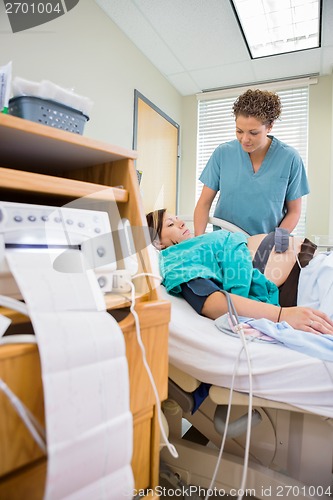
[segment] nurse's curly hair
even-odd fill
[[[259,120],[265,125],[273,125],[274,121],[281,115],[281,104],[279,96],[274,93],[257,89],[253,90],[249,89],[237,98],[233,105],[233,112],[236,118],[240,115],[247,117],[253,117]]]
[[[146,214],[147,223],[150,236],[152,243],[154,243],[158,242],[161,237],[161,231],[162,233],[164,215],[166,211],[165,207],[164,209],[159,209]]]

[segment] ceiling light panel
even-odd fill
[[[320,47],[321,0],[231,0],[232,3],[252,58],[256,58],[278,54],[293,52],[306,49]]]

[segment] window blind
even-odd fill
[[[239,89],[235,88],[233,93],[228,90],[226,97],[207,99],[207,94],[202,100],[198,95],[198,126],[197,143],[196,202],[199,197],[203,186],[199,179],[201,173],[214,150],[219,144],[235,139],[235,121],[232,109],[233,103],[240,94]],[[301,156],[307,171],[308,147],[308,84],[304,86],[292,88],[288,85],[286,89],[280,88],[277,92],[281,100],[282,110],[280,118],[275,122],[271,133],[280,140],[295,148]],[[306,197],[302,198],[302,210],[299,222],[292,234],[300,236],[305,236],[306,210]],[[217,196],[213,203],[210,215],[213,215]]]

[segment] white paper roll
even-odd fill
[[[116,320],[106,312],[104,299],[93,271],[78,273],[62,273],[55,270],[48,253],[16,251],[6,253],[7,262],[27,305],[39,348],[44,392],[48,459],[45,499],[50,500],[67,498],[81,500],[94,498],[116,500],[133,491],[134,485],[131,463],[133,447],[133,420],[130,410],[128,369],[123,334]]]

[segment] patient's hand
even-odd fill
[[[318,334],[329,334],[333,335],[333,322],[324,312],[307,307],[296,306],[298,307],[287,307],[282,309],[280,317],[280,321],[286,321],[291,326],[297,329]]]

